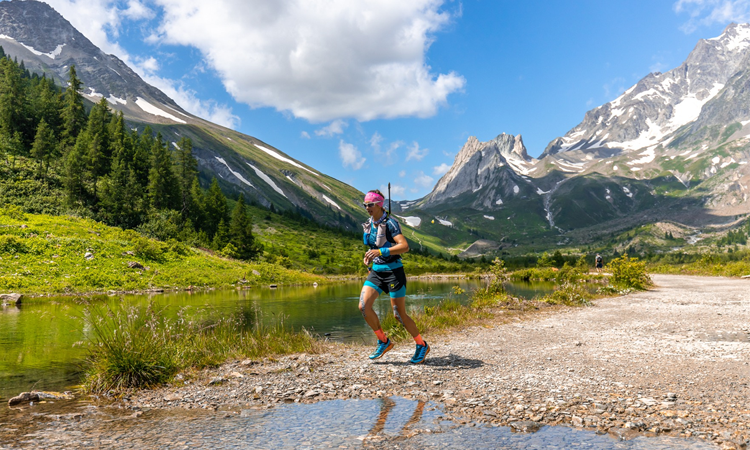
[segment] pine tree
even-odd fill
[[[188,220],[193,224],[195,230],[205,230],[205,226],[206,220],[204,210],[204,194],[197,177],[195,177],[191,186],[190,192],[191,196],[191,204],[192,206]]]
[[[64,159],[63,182],[67,201],[70,206],[87,206],[89,202],[89,195],[86,186],[88,168],[87,158],[88,148],[91,140],[87,133],[81,133],[78,137],[75,144],[66,151]]]
[[[179,201],[179,185],[172,169],[172,164],[171,155],[160,134],[158,134],[153,146],[151,154],[151,168],[149,173],[148,196],[151,207],[157,210],[170,209],[178,209]]]
[[[12,139],[16,139],[16,133],[20,133],[19,137],[22,145],[20,151],[23,152],[23,148],[32,141],[35,130],[30,130],[28,125],[31,123],[28,120],[25,83],[22,76],[22,72],[16,63],[6,58],[0,61],[0,134]]]
[[[175,169],[180,191],[180,198],[181,214],[184,221],[192,216],[191,210],[195,208],[192,201],[192,191],[193,182],[197,179],[198,171],[198,164],[192,152],[192,141],[188,138],[182,137],[176,146],[175,159]]]
[[[86,116],[82,94],[81,96],[82,83],[77,76],[74,65],[70,65],[69,74],[68,86],[64,94],[63,101],[63,107],[61,112],[62,128],[60,136],[62,152],[64,154],[75,144],[77,137],[84,128],[86,124]]]
[[[205,217],[204,230],[211,239],[218,232],[219,225],[222,221],[225,223],[229,222],[227,200],[220,188],[217,179],[214,177],[204,201],[204,211]]]
[[[39,176],[43,178],[46,177],[49,165],[49,160],[55,150],[56,144],[55,137],[53,132],[44,119],[42,119],[37,128],[37,132],[31,150],[31,154],[38,162],[39,166]]]
[[[236,256],[240,259],[248,260],[253,259],[259,253],[260,249],[256,244],[252,232],[252,224],[248,216],[244,200],[244,196],[241,193],[233,210],[229,230],[229,242],[236,248]]]
[[[218,225],[212,241],[212,247],[217,250],[222,250],[229,242],[229,230],[227,226],[226,227],[226,222],[222,219]]]
[[[89,153],[88,158],[90,162],[93,176],[98,178],[108,173],[111,165],[111,144],[110,139],[109,126],[113,116],[110,110],[106,99],[102,99],[90,111],[86,127],[86,131],[92,138],[92,145],[89,149]]]

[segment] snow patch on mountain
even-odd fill
[[[178,123],[186,124],[187,122],[172,115],[153,105],[141,97],[137,97],[135,102],[143,111],[148,113],[154,115],[166,118]]]
[[[453,226],[453,223],[449,221],[441,219],[436,217],[435,219],[442,225],[447,226]]]
[[[274,151],[258,144],[254,144],[256,148],[261,150],[273,157],[279,160],[290,164],[296,167],[306,170],[314,175],[318,176],[320,175],[307,168],[303,166],[295,161],[285,157]]]
[[[248,162],[245,163],[255,171],[256,175],[264,181],[275,191],[286,198],[288,198],[278,185],[267,175],[259,169]]]
[[[126,105],[127,104],[127,100],[125,99],[119,98],[115,96],[111,93],[110,96],[106,98],[108,102],[113,105],[118,104]]]
[[[395,216],[398,218],[404,221],[408,226],[413,227],[419,227],[421,223],[422,218],[415,216],[409,216],[405,217],[401,216]]]
[[[251,187],[254,187],[252,183],[251,183],[246,179],[239,173],[232,169],[224,159],[220,157],[215,157],[215,159],[224,165],[225,165],[228,170],[237,178],[242,182]]]
[[[341,210],[341,207],[334,201],[325,195],[322,195],[323,199],[330,204]]]

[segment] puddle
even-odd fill
[[[29,448],[44,449],[101,448],[135,449],[152,448],[205,448],[218,449],[241,448],[264,449],[292,448],[303,449],[332,448],[409,448],[566,449],[716,449],[716,445],[697,439],[641,436],[625,441],[592,432],[563,427],[543,427],[535,433],[514,433],[507,427],[475,426],[444,420],[442,407],[437,403],[413,401],[401,398],[387,398],[376,400],[338,400],[306,404],[279,405],[271,409],[235,409],[223,411],[157,410],[140,412],[61,401],[58,406],[45,404],[22,409],[0,411],[0,449]]]

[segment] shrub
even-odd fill
[[[147,260],[154,261],[161,261],[163,260],[168,249],[167,244],[155,240],[139,237],[134,240],[134,251],[135,255]]]
[[[610,283],[614,286],[620,288],[630,288],[640,290],[645,290],[649,286],[653,284],[652,281],[646,272],[646,265],[645,261],[639,261],[638,258],[630,258],[627,256],[623,256],[613,260],[607,265],[606,269],[611,272]]]
[[[26,245],[22,239],[16,236],[12,235],[0,235],[0,254],[13,254],[26,253],[28,249]]]
[[[570,306],[590,306],[592,297],[591,293],[582,284],[576,283],[565,283],[558,287],[557,287],[553,293],[546,296],[541,299],[543,301],[550,304],[562,304]]]
[[[0,209],[0,215],[3,215],[15,220],[24,220],[25,216],[22,209],[16,205],[7,205]]]

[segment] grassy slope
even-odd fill
[[[323,280],[315,275],[292,271],[267,263],[252,264],[218,257],[207,252],[175,243],[170,245],[146,239],[134,232],[106,226],[93,220],[70,217],[26,214],[22,216],[0,214],[0,292],[17,291],[24,293],[76,293],[115,290],[120,291],[193,286],[204,287],[227,287],[245,279],[249,284],[278,283],[310,283]],[[130,269],[127,264],[133,261],[141,263],[147,270]],[[93,254],[93,259],[85,259],[86,252]]]

